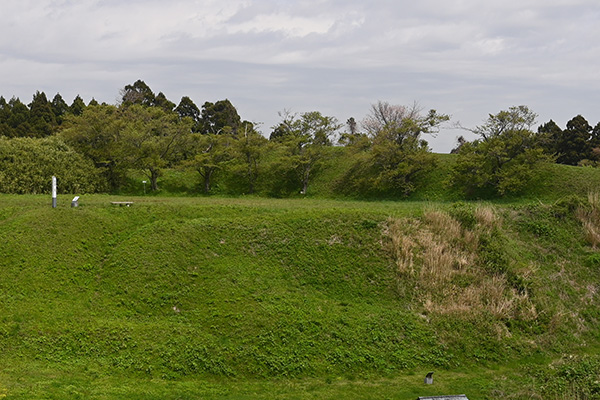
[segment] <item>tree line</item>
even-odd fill
[[[568,122],[563,130],[552,120],[542,124],[534,132],[533,127],[536,123],[537,115],[526,106],[516,106],[495,114],[490,114],[485,123],[469,130],[480,137],[469,143],[461,137],[458,141],[458,146],[452,151],[458,154],[457,165],[453,168],[451,180],[452,184],[463,191],[467,196],[476,197],[500,196],[517,193],[528,185],[542,163],[557,163],[575,166],[597,166],[600,161],[600,122],[593,128],[582,115],[577,115]]]
[[[144,81],[139,80],[121,89],[118,104],[100,104],[92,99],[87,105],[78,95],[69,106],[58,93],[50,102],[43,92],[37,92],[28,106],[15,97],[8,101],[0,96],[0,192],[17,193],[40,193],[49,191],[48,176],[58,175],[62,192],[117,192],[127,184],[131,171],[138,171],[146,175],[152,191],[158,191],[160,178],[167,168],[193,171],[197,174],[199,192],[210,193],[220,186],[232,194],[258,193],[273,196],[288,196],[295,193],[307,193],[314,177],[325,169],[334,155],[343,152],[344,167],[332,183],[338,193],[351,196],[405,197],[411,194],[437,166],[437,156],[431,153],[424,135],[437,133],[451,118],[434,110],[425,111],[417,104],[402,106],[380,101],[372,105],[366,117],[360,121],[350,118],[343,124],[334,117],[315,111],[302,113],[280,112],[280,122],[272,127],[268,137],[262,134],[255,123],[242,119],[233,105],[228,99],[204,103],[200,108],[186,95],[176,105],[162,93],[155,94]],[[450,184],[468,196],[504,195],[518,192],[528,183],[541,163],[557,162],[572,165],[596,166],[600,161],[600,123],[593,127],[580,115],[574,118],[562,129],[551,120],[532,131],[538,116],[525,106],[517,106],[490,116],[481,126],[467,129],[478,135],[478,139],[468,143],[462,136],[453,152],[459,154],[451,174]]]

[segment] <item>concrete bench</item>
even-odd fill
[[[114,201],[110,204],[121,206],[126,206],[128,207],[134,203],[131,201]]]

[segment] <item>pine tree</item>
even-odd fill
[[[55,114],[54,114],[51,103],[47,99],[45,93],[37,91],[33,98],[32,104],[29,104],[30,114],[29,120],[32,130],[32,135],[38,137],[46,137],[52,135],[54,129],[57,125]]]

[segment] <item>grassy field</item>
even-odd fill
[[[70,208],[71,196],[59,196],[59,207],[52,210],[48,196],[2,196],[0,205],[0,398],[15,399],[53,398],[144,399],[160,398],[305,399],[316,398],[413,399],[421,395],[468,393],[470,399],[597,398],[600,388],[598,382],[599,308],[600,258],[587,236],[577,210],[593,210],[586,199],[559,196],[548,202],[523,200],[498,203],[407,201],[366,202],[341,200],[131,196],[82,195],[79,208]],[[110,205],[114,200],[133,200],[131,208]],[[435,385],[423,385],[423,377],[434,370]]]
[[[135,176],[120,195],[82,195],[78,208],[70,208],[71,196],[59,196],[59,207],[52,210],[50,196],[0,196],[0,399],[154,399],[267,399],[415,399],[419,396],[466,393],[471,399],[600,399],[600,307],[600,200],[587,194],[599,191],[599,169],[548,165],[520,196],[467,203],[446,184],[455,156],[440,154],[438,167],[408,200],[366,201],[340,198],[335,191],[336,180],[348,165],[341,152],[333,148],[328,167],[316,176],[306,197],[271,199],[249,196],[233,198],[199,195],[197,175],[181,171],[168,171],[159,183],[161,192],[143,195],[142,176]],[[423,385],[423,377],[434,370],[435,385]],[[131,207],[113,206],[112,201],[134,201]]]

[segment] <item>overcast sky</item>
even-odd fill
[[[278,112],[285,109],[300,113],[316,110],[345,122],[350,116],[359,121],[367,115],[370,105],[380,100],[395,104],[411,104],[416,101],[426,110],[433,108],[468,127],[481,124],[489,114],[523,103],[539,114],[538,123],[554,119],[562,128],[571,117],[581,114],[594,126],[600,119],[600,1],[591,0],[283,0],[2,0],[0,8],[0,94],[8,99],[15,95],[27,104],[38,89],[51,98],[59,91],[69,105],[78,93],[87,102],[92,98],[115,105],[121,88],[142,78],[156,94],[161,91],[176,104],[184,96],[190,96],[197,104],[229,98],[243,119],[262,123],[261,129],[267,136],[279,119]],[[429,142],[435,152],[449,152],[461,131],[447,128]]]

